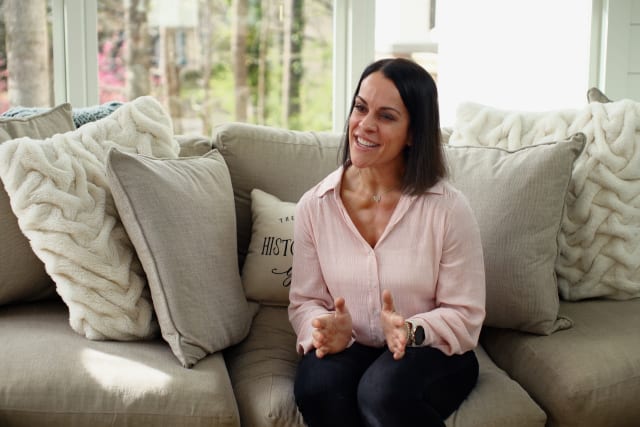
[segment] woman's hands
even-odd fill
[[[340,352],[347,348],[352,337],[352,318],[346,306],[344,298],[340,297],[334,301],[335,307],[334,313],[315,318],[312,322],[314,329],[312,336],[317,358],[321,358],[328,354],[332,354]],[[395,312],[392,295],[389,290],[384,290],[382,295],[383,303],[381,315],[381,322],[388,348],[393,354],[394,359],[399,360],[404,356],[408,339],[403,316]]]
[[[408,339],[406,329],[404,324],[405,320],[401,315],[395,312],[392,296],[389,290],[384,290],[382,294],[383,303],[381,315],[381,322],[388,348],[393,354],[394,359],[398,360],[404,357],[406,347]]]
[[[352,319],[350,313],[346,307],[344,298],[339,297],[334,301],[335,307],[334,313],[318,317],[312,321],[312,325],[315,329],[312,334],[313,340],[313,344],[316,349],[316,357],[321,358],[328,354],[338,353],[347,348],[352,336]]]

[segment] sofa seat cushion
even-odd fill
[[[286,307],[263,306],[254,319],[250,335],[240,344],[225,351],[225,357],[239,408],[242,426],[305,426],[295,404],[293,393],[293,384],[298,358],[295,348],[295,336],[288,320]],[[546,416],[521,387],[511,379],[493,363],[482,349],[478,348],[477,353],[480,364],[480,374],[477,386],[458,410],[446,420],[447,427],[466,427],[545,426]]]
[[[153,426],[239,426],[239,416],[227,370],[221,353],[216,353],[201,360],[194,369],[184,369],[178,364],[168,345],[161,340],[121,342],[107,341],[91,341],[75,333],[68,324],[68,308],[59,300],[0,307],[0,340],[2,347],[0,360],[0,426],[114,426],[118,425]]]
[[[574,321],[573,328],[548,336],[535,336],[513,331],[498,329],[488,329],[484,331],[481,340],[489,355],[513,378],[520,383],[548,414],[550,427],[588,426],[593,427],[636,426],[640,417],[640,406],[637,401],[640,394],[640,336],[640,298],[623,302],[596,300],[570,303],[562,301],[560,311]]]

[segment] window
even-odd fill
[[[456,107],[460,102],[473,101],[499,108],[537,110],[579,107],[585,103],[587,89],[595,84],[591,69],[591,58],[598,55],[591,46],[594,23],[591,0],[520,0],[516,2],[505,0],[406,0],[401,8],[392,0],[376,0],[376,56],[402,56],[412,58],[423,65],[437,80],[439,90],[442,125],[452,125]]]
[[[53,105],[51,92],[55,92],[55,103],[68,101],[77,107],[115,100],[126,100],[147,93],[161,99],[174,118],[177,132],[209,132],[211,126],[221,122],[235,120],[304,130],[342,130],[353,89],[363,68],[373,59],[385,56],[405,56],[415,59],[436,77],[439,87],[443,124],[451,124],[457,103],[470,100],[504,108],[539,109],[568,107],[583,104],[586,91],[604,71],[610,51],[600,52],[600,20],[607,26],[607,3],[600,0],[483,0],[402,0],[180,0],[1,0],[0,37],[7,38],[7,14],[11,4],[30,10],[47,10],[44,25],[40,14],[19,28],[41,28],[47,35],[47,48],[37,55],[47,67],[22,66],[12,81],[4,42],[0,48],[0,112],[13,105],[38,106]],[[33,56],[34,49],[15,49],[20,52]],[[33,77],[31,72],[44,72],[45,77]],[[48,84],[48,88],[32,89],[41,84]],[[626,52],[614,52],[626,59]]]
[[[297,129],[325,130],[331,127],[332,79],[332,2],[317,0],[264,0],[260,1],[194,0],[102,0],[97,3],[98,25],[98,75],[100,103],[114,100],[123,101],[149,94],[162,101],[173,116],[176,133],[209,133],[213,124],[228,121],[241,121]]]

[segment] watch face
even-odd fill
[[[424,342],[425,338],[425,334],[424,330],[422,326],[417,326],[414,333],[414,342],[416,345],[420,345]]]

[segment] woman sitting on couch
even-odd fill
[[[289,311],[290,320],[297,335],[298,350],[302,355],[294,386],[295,399],[306,423],[310,426],[439,426],[459,406],[477,382],[478,364],[474,353],[484,316],[485,290],[483,257],[478,226],[466,198],[445,180],[447,170],[441,143],[437,91],[433,78],[421,67],[408,59],[383,59],[365,68],[354,95],[342,152],[342,165],[302,197],[297,207],[294,238],[295,248]]]

